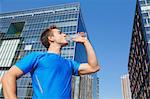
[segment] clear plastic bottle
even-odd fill
[[[81,33],[77,32],[79,33],[68,35],[67,34],[66,40],[70,42],[74,42],[73,41],[72,39],[80,36],[85,37],[87,37],[87,33],[85,32],[79,32]]]

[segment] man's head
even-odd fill
[[[67,40],[66,39],[66,34],[65,34],[58,29],[59,28],[54,25],[53,25],[51,26],[49,27],[51,28],[47,28],[41,35],[41,38],[40,38],[43,45],[48,49],[49,47],[52,43],[55,44],[59,44],[60,46],[64,46],[68,44]]]

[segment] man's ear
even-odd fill
[[[48,40],[52,42],[54,41],[54,37],[52,36],[48,36]]]

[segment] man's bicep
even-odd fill
[[[24,74],[22,70],[16,66],[15,65],[13,66],[9,69],[7,73],[11,75],[16,76],[18,78]]]
[[[87,63],[84,63],[80,64],[78,71],[80,75],[89,74],[94,72],[92,67]]]

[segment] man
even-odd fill
[[[87,54],[88,58],[88,63],[84,63],[80,64],[79,63],[72,60],[67,60],[60,56],[60,52],[62,47],[67,45],[68,43],[66,39],[66,34],[62,33],[56,26],[51,26],[51,27],[47,29],[43,32],[41,36],[41,40],[42,44],[46,47],[48,51],[46,52],[33,52],[23,58],[10,68],[8,72],[3,76],[2,81],[4,97],[7,99],[17,99],[16,90],[16,79],[25,74],[29,72],[31,73],[32,80],[33,94],[33,99],[71,99],[71,79],[72,75],[80,75],[93,73],[99,70],[99,67],[97,59],[94,51],[90,43],[87,38],[83,36],[83,31],[79,36],[72,39],[75,42],[83,43],[86,49]]]

